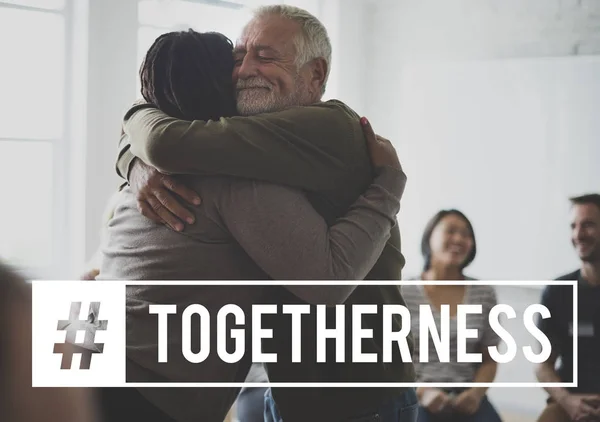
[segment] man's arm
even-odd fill
[[[574,394],[562,387],[544,387],[545,391],[551,396],[553,400],[561,406],[573,421],[586,420],[597,420],[595,418],[600,418],[600,410],[597,406],[598,397],[586,395]],[[554,366],[558,356],[553,352],[548,360],[538,366],[536,373],[537,378],[539,382],[548,383],[558,383],[563,382],[556,372]]]
[[[562,382],[555,369],[556,362],[560,354],[559,345],[559,330],[557,324],[560,314],[560,305],[556,303],[557,294],[561,294],[552,286],[546,286],[542,293],[540,303],[550,311],[551,317],[545,319],[538,316],[537,324],[538,328],[544,333],[551,343],[552,349],[551,355],[549,356],[548,360],[538,365],[536,369],[536,376],[539,382],[548,383],[558,383]],[[546,392],[557,402],[560,403],[568,393],[566,389],[559,387],[545,387]]]
[[[560,355],[560,339],[561,337],[558,323],[561,316],[560,307],[560,303],[557,303],[557,297],[561,295],[561,291],[557,290],[555,286],[545,286],[541,296],[540,304],[546,307],[550,312],[551,318],[542,318],[538,315],[537,325],[540,330],[547,337],[551,344],[552,350],[548,360],[538,365],[536,369],[536,376],[539,382],[548,383],[558,383],[562,382],[556,371],[555,367],[557,360]],[[545,387],[546,392],[557,402],[561,402],[568,393],[566,389],[559,387]]]
[[[558,355],[553,351],[547,361],[539,364],[536,370],[536,377],[539,382],[544,383],[560,383],[562,382],[555,369],[555,365],[558,357]],[[562,403],[569,393],[565,388],[559,387],[544,387],[545,391],[552,397],[552,399],[558,403]]]
[[[394,225],[406,179],[402,170],[384,166],[368,189],[350,208],[347,214],[328,227],[325,221],[312,207],[303,193],[292,188],[263,182],[242,180],[231,182],[228,192],[224,193],[219,205],[219,211],[227,228],[245,251],[271,278],[278,280],[363,280],[380,255]],[[355,286],[285,286],[292,292],[307,302],[332,305],[343,302],[354,290]]]
[[[186,121],[173,118],[148,104],[137,104],[128,111],[124,120],[124,130],[126,137],[121,138],[117,173],[126,178],[135,156],[165,174],[215,174],[243,177],[279,183],[312,191],[322,191],[337,188],[347,175],[353,171],[368,168],[364,136],[358,117],[348,108],[336,100],[309,106],[290,108],[282,111],[247,117],[222,118],[218,121]]]
[[[552,346],[552,351],[550,357],[536,368],[536,376],[539,382],[546,383],[560,383],[565,381],[560,378],[555,368],[558,357],[561,356],[560,343],[559,339],[560,335],[557,325],[557,319],[561,317],[560,309],[561,305],[560,296],[564,294],[560,286],[554,286],[550,285],[545,288],[542,295],[541,304],[548,308],[552,317],[545,319],[540,318],[538,321],[538,327],[548,338]],[[577,394],[573,394],[565,388],[561,387],[544,387],[545,391],[568,413],[572,420],[582,420],[591,415],[597,415],[598,411],[594,408],[592,404],[587,402],[587,398]]]

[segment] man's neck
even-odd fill
[[[589,284],[593,286],[600,286],[600,261],[593,262],[582,262],[581,274],[582,278]]]

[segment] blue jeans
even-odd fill
[[[268,387],[253,387],[251,388],[243,388],[237,398],[236,403],[236,413],[237,419],[241,422],[264,422],[264,395]]]
[[[424,407],[419,407],[418,422],[501,422],[501,419],[496,410],[486,396],[484,396],[477,411],[472,415],[467,415],[455,413],[450,414],[438,415],[430,413]]]
[[[419,408],[415,389],[411,388],[396,399],[390,401],[382,405],[377,412],[348,420],[347,422],[417,422],[417,415]],[[283,422],[279,414],[274,400],[269,389],[265,393],[265,422]]]

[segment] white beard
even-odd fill
[[[238,81],[238,88],[249,87],[237,91],[237,104],[238,112],[243,116],[279,111],[289,107],[305,105],[312,103],[309,93],[303,80],[297,76],[295,80],[295,90],[289,94],[283,97],[276,96],[270,84],[261,78],[252,78],[252,80]]]

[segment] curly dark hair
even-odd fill
[[[140,67],[141,93],[145,100],[154,105],[170,116],[186,120],[217,120],[221,117],[229,117],[237,114],[232,77],[234,64],[233,51],[233,43],[224,35],[214,32],[201,33],[190,30],[165,33],[157,38],[149,49]]]

